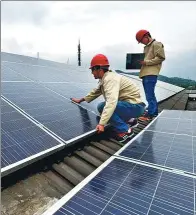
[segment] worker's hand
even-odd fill
[[[144,61],[139,60],[138,63],[141,65],[145,66],[146,64],[146,62]]]
[[[79,99],[73,98],[71,98],[72,101],[76,103],[80,103],[84,101],[85,101],[84,98]]]
[[[98,124],[96,127],[97,133],[100,133],[104,132],[104,125],[102,125]]]

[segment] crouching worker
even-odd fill
[[[128,123],[131,118],[137,118],[141,116],[144,112],[145,105],[142,101],[139,89],[129,78],[121,75],[109,70],[109,62],[106,56],[98,54],[92,59],[90,68],[95,79],[99,79],[98,87],[94,89],[88,94],[83,98],[80,99],[72,98],[72,101],[79,103],[85,101],[89,103],[101,95],[103,95],[105,102],[100,103],[97,108],[101,116],[99,123],[96,127],[97,133],[104,132],[104,126],[109,122],[112,126],[115,132],[116,140],[120,142],[124,142],[128,138],[130,138],[134,134]]]

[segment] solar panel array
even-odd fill
[[[60,137],[66,141],[70,141],[74,138],[94,129],[97,123],[96,115],[90,112],[85,109],[74,104],[68,99],[63,98],[34,82],[20,82],[15,83],[2,83],[2,87],[3,95],[23,110],[28,114],[58,135]]]
[[[2,62],[2,67],[6,69],[6,73],[2,72],[2,82],[8,82],[8,81],[12,82],[16,80],[19,81],[30,81],[38,83],[42,86],[44,86],[51,90],[52,90],[61,95],[67,98],[78,97],[83,97],[94,88],[96,87],[97,83],[94,79],[89,71],[76,69],[71,66],[64,64],[64,68],[53,67],[44,65],[44,66],[40,65],[41,60],[36,64],[29,64],[14,62]],[[95,100],[90,103],[83,103],[81,104],[83,107],[95,112],[97,115],[98,113],[96,106],[99,102],[103,101],[103,97],[101,96]],[[17,79],[13,78],[17,75]]]
[[[166,167],[173,168],[192,173],[196,173],[196,165],[194,165],[196,158],[196,147],[195,143],[196,133],[196,112],[192,111],[174,111],[164,110],[156,120],[149,126],[144,130],[141,135],[127,146],[122,152],[118,153],[118,155],[143,161],[155,164],[162,165]]]
[[[31,163],[34,160],[39,157],[39,159],[46,154],[48,155],[51,151],[56,151],[62,149],[65,145],[55,139],[18,111],[6,102],[1,99],[1,168],[1,172],[2,176],[12,171],[12,168],[17,169],[24,165],[25,162]]]
[[[195,121],[195,112],[187,111],[174,111],[164,110],[157,118],[138,135],[123,147],[109,159],[71,191],[44,213],[43,215],[53,214],[58,215],[64,214],[81,215],[89,215],[94,214],[105,215],[118,214],[122,215],[139,214],[153,215],[164,214],[171,214],[196,215],[196,174],[195,170],[196,154],[196,137],[194,127],[189,127],[189,132],[182,130],[179,125],[181,120],[188,120],[192,126]],[[178,125],[167,123],[169,130],[160,130],[157,121],[163,119],[173,119],[178,120]]]
[[[81,97],[88,93],[92,88],[94,81],[90,73],[72,66],[29,57],[16,55],[5,53],[1,53],[2,59],[2,97],[8,103],[2,107],[5,112],[2,112],[2,118],[7,117],[2,127],[2,132],[3,136],[2,141],[3,148],[2,149],[2,176],[14,171],[23,166],[48,154],[56,151],[56,144],[62,147],[95,132],[95,128],[98,122],[98,118],[94,104],[78,105],[72,103],[69,97]],[[15,131],[12,123],[16,114],[25,122],[17,124]],[[18,135],[8,140],[7,134],[9,127]],[[22,132],[29,122],[33,130],[29,129],[27,133]],[[37,144],[41,141],[42,135],[46,142],[42,141],[42,145],[37,148]],[[6,113],[12,104],[12,114]],[[24,145],[25,152],[20,148]],[[60,94],[58,89],[63,89],[64,94],[62,90]],[[40,141],[37,135],[41,132],[40,137]],[[56,85],[56,90],[52,87]]]
[[[174,92],[178,92],[184,89],[184,88],[174,85],[161,81],[157,80],[157,82],[156,86],[159,87],[169,90]],[[126,74],[126,76],[128,76],[133,79],[140,81],[142,80],[137,76]]]
[[[116,158],[112,158],[107,166],[100,171],[97,171],[95,176],[91,178],[89,177],[86,183],[80,184],[81,189],[75,189],[76,187],[47,211],[43,215],[55,214],[56,215],[90,215],[94,214],[105,215],[114,215],[121,214],[119,215],[152,214],[172,214],[195,215],[195,179],[181,175],[145,166]]]
[[[54,152],[58,149],[77,140],[95,132],[95,127],[98,121],[96,106],[103,98],[101,97],[89,104],[85,103],[78,105],[74,104],[70,101],[70,97],[83,97],[93,88],[97,85],[97,81],[93,79],[91,72],[81,67],[80,68],[69,65],[25,56],[6,53],[1,53],[2,61],[2,95],[7,104],[4,102],[2,115],[5,121],[2,127],[2,141],[3,149],[2,159],[3,167],[1,172],[5,175],[42,157]],[[13,138],[8,137],[8,131],[11,132],[8,125],[11,127],[18,123],[14,131],[13,127],[13,134],[18,134]],[[27,126],[30,122],[32,129],[28,129],[28,133],[22,132]],[[22,120],[14,121],[17,114]],[[24,145],[25,152],[21,150],[21,144]],[[10,105],[13,106],[10,114],[6,113],[10,111]],[[45,141],[41,141],[43,136]],[[41,144],[38,148],[37,145]],[[20,123],[24,121],[24,124]]]
[[[64,82],[85,83],[94,83],[98,82],[94,80],[90,71],[77,69],[77,67],[70,66],[65,64],[64,68],[54,67],[46,65],[40,65],[39,61],[35,64],[24,63],[14,62],[6,62],[2,61],[3,66],[8,68],[14,72],[18,73],[34,81],[41,82]]]
[[[155,132],[145,131],[142,135],[131,143],[124,151],[120,153],[120,156],[125,156],[123,157],[131,158],[147,162],[181,170],[189,172],[196,172],[194,169],[194,165],[195,155],[193,149],[193,137],[185,135],[166,134]]]
[[[156,98],[158,102],[162,101],[170,97],[183,90],[185,89],[181,87],[180,87],[164,82],[162,82],[158,80],[155,88],[155,92]],[[133,75],[125,74],[124,75],[132,79],[137,85],[139,87],[142,94],[142,98],[146,104],[146,101],[145,94],[141,79],[138,77]]]

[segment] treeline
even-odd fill
[[[158,80],[168,83],[178,86],[185,88],[192,89],[196,89],[196,81],[189,79],[185,79],[177,77],[169,77],[161,75],[159,75],[158,78]],[[129,74],[137,76],[139,76],[139,72],[124,72],[120,70],[115,70],[119,73]]]

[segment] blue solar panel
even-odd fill
[[[47,82],[41,84],[44,84],[42,85],[50,89],[59,94],[68,98],[82,98],[88,94],[92,89],[96,87],[97,84],[91,83],[52,83],[45,83]],[[85,102],[81,103],[82,106],[97,113],[98,115],[97,106],[99,103],[104,101],[103,98],[103,96],[101,96],[99,97],[90,103]]]
[[[1,61],[7,61],[16,62],[20,62],[19,56],[21,55],[12,54],[12,53],[1,52]]]
[[[1,100],[1,170],[2,176],[15,170],[20,168],[21,166],[25,166],[27,161],[30,163],[44,156],[61,149],[65,146],[56,140],[47,133],[41,129],[31,121],[12,107],[5,102],[6,101]]]
[[[193,137],[195,133],[194,126],[195,123],[194,118],[194,111],[168,111],[164,110],[158,117],[158,118],[153,121],[151,125],[146,128],[136,139],[130,141],[127,146],[123,149],[116,153],[117,156],[121,156],[151,163],[167,167],[181,170],[187,172],[196,173],[195,168],[194,161],[196,158],[196,153],[194,153],[195,148],[196,144]]]
[[[119,155],[124,157],[131,158],[147,162],[160,165],[185,171],[193,173],[194,171],[194,160],[196,156],[193,152],[193,144],[195,144],[193,141],[192,136],[182,135],[168,134],[149,131],[144,131],[138,138],[130,142],[128,146],[121,152],[120,151]]]
[[[41,59],[38,59],[25,56],[6,54],[8,53],[2,53],[4,61],[3,60],[2,64],[5,69],[5,72],[2,72],[3,81],[11,81],[16,80],[18,81],[29,80],[41,83],[51,89],[60,94],[69,98],[79,98],[83,97],[94,88],[97,86],[97,81],[93,77],[90,71],[86,69],[72,66],[61,63],[54,62]],[[81,105],[85,108],[92,110],[98,114],[97,108],[97,104],[103,101],[103,96],[99,96],[101,97],[95,100],[90,103],[83,102]],[[9,55],[11,60],[9,63]]]
[[[79,68],[77,67],[64,64],[64,66],[60,66],[59,68],[57,63],[51,67],[50,63],[49,65],[40,65],[41,59],[37,60],[35,57],[35,62],[33,61],[35,63],[23,62],[22,63],[16,62],[18,63],[10,62],[2,62],[2,65],[7,68],[11,69],[17,73],[18,73],[25,76],[34,81],[51,82],[61,82],[65,81],[83,83],[94,83],[96,84],[97,82],[93,77],[90,70]]]
[[[8,63],[9,66],[11,62],[12,63],[15,63],[15,65],[20,64],[25,64],[42,66],[53,67],[60,69],[64,69],[75,68],[77,67],[71,66],[70,66],[67,64],[53,61],[49,60],[47,60],[39,58],[39,60],[35,55],[34,57],[22,55],[15,54],[3,52],[1,52],[1,58],[2,62],[4,62]],[[84,70],[81,66],[78,70]]]
[[[186,134],[186,133],[193,136],[196,136],[196,111],[188,111],[170,110],[164,110],[161,114],[159,118],[162,119],[172,119],[177,118],[179,121],[179,125],[177,130],[179,130],[176,132],[181,133],[179,132]],[[167,125],[169,126],[169,124],[167,121]]]
[[[1,70],[1,81],[28,81],[30,80],[21,75],[6,67],[2,65]]]
[[[156,121],[147,129],[149,130],[153,130],[171,133],[181,134],[185,134],[189,135],[196,136],[196,111],[190,111],[170,110],[164,110],[160,115]]]
[[[192,137],[194,130],[194,124],[196,124],[191,122],[193,121],[186,119],[177,119],[163,118],[159,117],[146,129],[149,130],[164,132],[168,133],[183,134],[191,135]]]
[[[174,118],[179,119],[196,120],[196,112],[194,111],[189,111],[173,110],[163,110],[160,116],[158,117],[160,118],[164,117],[172,119],[176,119]]]
[[[161,170],[117,159],[113,159],[103,170],[99,171],[97,175],[90,180],[86,181],[76,194],[72,191],[58,203],[49,209],[44,215],[49,214],[61,215],[65,214],[70,215],[91,215],[95,214],[104,215],[133,215],[137,214],[142,215],[167,214],[173,214],[194,215],[195,207],[195,191],[194,189],[195,179],[181,175],[175,174]]]
[[[66,99],[33,82],[25,83],[26,82],[15,83],[11,83],[7,82],[2,84],[2,94],[8,99],[22,109],[31,116],[33,117],[49,129],[66,141],[70,141],[74,138],[78,137],[81,135],[85,135],[86,132],[92,132],[95,128],[97,124],[97,115],[96,115],[77,105],[72,103],[70,99]]]

